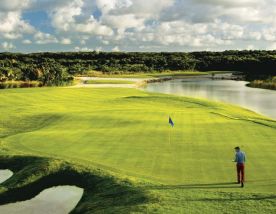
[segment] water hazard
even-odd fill
[[[189,78],[187,79],[177,79],[170,81],[165,82],[151,83],[146,86],[146,90],[152,92],[157,92],[161,93],[181,95],[186,96],[206,98],[211,100],[220,101],[237,105],[247,108],[276,120],[276,91],[263,89],[251,88],[246,86],[247,82],[243,81],[223,80],[213,80],[209,78]]]

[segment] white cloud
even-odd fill
[[[158,43],[164,46],[183,46],[193,48],[197,48],[201,47],[205,49],[209,47],[211,48],[220,45],[225,45],[227,46],[232,44],[231,40],[233,35],[238,36],[233,33],[225,39],[226,32],[236,31],[237,26],[231,26],[227,24],[223,23],[210,24],[208,25],[200,23],[196,24],[192,24],[184,21],[172,21],[170,22],[164,22],[154,28],[148,27],[140,32],[135,32],[136,42],[139,41],[158,44]],[[219,34],[217,33],[219,30]]]
[[[271,50],[276,50],[276,42],[274,42],[272,43],[266,47],[266,49]]]
[[[24,44],[32,44],[32,41],[28,39],[26,39],[21,42]]]
[[[31,1],[29,0],[1,0],[0,8],[0,41],[2,40],[1,39],[6,40],[6,39],[11,40],[19,40],[27,34],[32,34],[35,32],[35,28],[32,26],[27,22],[22,19],[22,11],[30,6]],[[17,48],[12,44],[14,43],[4,41],[1,45],[1,48],[5,50],[11,50]]]
[[[112,10],[118,9],[122,9],[130,7],[133,3],[131,0],[96,0],[96,4],[102,11],[105,14],[111,11]]]
[[[45,44],[54,43],[58,43],[58,41],[56,37],[50,34],[41,32],[36,32],[38,33],[35,33],[34,37],[36,44]]]
[[[84,1],[82,0],[75,0],[68,2],[65,4],[55,8],[49,9],[49,14],[52,20],[52,25],[58,30],[62,32],[74,32],[72,33],[78,32],[87,34],[92,35],[106,35],[111,36],[113,33],[112,29],[107,26],[106,26],[99,22],[92,16],[91,15],[81,20],[83,22],[79,22],[76,17],[80,17],[81,16],[83,11]]]
[[[258,0],[194,0],[195,3],[197,3],[211,5],[215,6],[217,5],[225,7],[235,7],[233,8],[240,7],[245,7],[243,6],[250,7],[255,6],[259,4],[261,2]]]
[[[103,50],[104,49],[100,46],[98,47],[96,47],[95,50],[97,52],[99,52]]]
[[[114,49],[135,50],[142,47],[146,50],[154,51],[167,50],[216,50],[231,49],[266,48],[272,47],[276,40],[276,0],[149,0],[51,0],[1,0],[0,9],[0,41],[12,40],[20,41],[15,44],[28,44],[35,49],[37,44],[53,44],[58,50],[64,46],[75,42],[79,44],[75,49],[81,51],[94,50],[98,47],[108,50]],[[42,11],[47,12],[50,24],[54,29],[44,33],[42,27],[37,29],[29,24],[21,15],[26,11]]]
[[[10,42],[5,42],[7,41],[3,42],[0,44],[0,51],[2,49],[6,51],[7,51],[17,48]]]
[[[268,28],[263,30],[262,33],[264,40],[272,42],[276,42],[276,25],[274,29],[274,27]]]
[[[109,41],[107,40],[101,40],[101,42],[105,45],[109,45]]]
[[[31,25],[21,19],[21,12],[19,11],[13,11],[11,12],[0,12],[0,37],[2,37],[8,39],[17,39],[21,37],[22,37],[23,34],[31,34],[36,30]]]
[[[72,1],[71,1],[66,4],[56,8],[50,11],[50,15],[52,19],[52,25],[56,28],[63,31],[67,31],[71,30],[72,26],[75,22],[74,16],[80,15],[81,13],[81,8],[83,4],[83,1],[81,0],[74,0]]]
[[[1,11],[16,11],[24,9],[30,6],[31,1],[29,0],[1,0],[0,12]]]
[[[85,23],[82,23],[76,24],[73,26],[72,26],[74,30],[78,31],[77,32],[90,34],[93,35],[101,35],[112,36],[113,34],[113,33],[112,29],[106,26],[98,24],[98,23],[91,18],[90,20]]]
[[[152,19],[157,19],[159,16],[161,11],[174,4],[174,0],[150,0],[152,1],[144,0],[138,0],[134,1],[128,0],[96,0],[97,7],[101,9],[103,14],[101,18],[101,22],[115,30],[116,34],[117,34],[114,38],[115,40],[124,39],[127,34],[125,31],[131,28],[136,30],[140,30],[145,29],[146,21]]]
[[[89,51],[93,51],[93,49],[86,47],[79,47],[77,46],[73,49],[76,51],[80,52],[84,51],[85,52]]]
[[[251,44],[247,46],[246,50],[252,50],[256,49],[254,45]]]
[[[72,43],[71,39],[67,38],[62,38],[60,42],[62,44],[67,45],[72,44]]]
[[[115,52],[119,52],[120,50],[121,49],[117,46],[116,45],[113,49],[112,47],[112,51]]]

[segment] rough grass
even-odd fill
[[[0,89],[15,88],[27,88],[38,87],[42,87],[42,83],[41,83],[38,81],[7,81],[3,82],[0,82]]]
[[[141,193],[143,200],[138,199],[130,193],[120,204],[110,205],[121,195],[120,191],[109,194],[100,207],[102,198],[98,198],[97,206],[91,201],[81,201],[74,211],[81,213],[85,210],[99,212],[104,211],[112,213],[142,212],[159,213],[269,213],[275,212],[276,179],[275,164],[276,141],[275,122],[244,109],[229,105],[203,100],[156,94],[149,93],[133,89],[117,88],[104,88],[100,89],[92,88],[40,88],[36,89],[16,89],[0,91],[0,99],[1,122],[0,155],[26,155],[46,158],[51,161],[58,160],[73,168],[69,174],[81,170],[84,166],[88,171],[89,176],[97,176],[96,169],[100,169],[103,178],[111,176],[120,183],[125,178],[132,180],[130,185],[131,191]],[[248,162],[246,166],[246,187],[242,190],[232,183],[236,180],[234,166],[231,161],[233,157],[233,148],[238,145],[247,152]],[[31,163],[26,165],[42,173],[35,173],[27,168],[24,172],[29,179],[27,183],[31,185],[34,181],[33,176],[46,177],[45,183],[49,184],[46,175],[52,172],[62,172],[63,167],[61,163],[53,169],[42,164]],[[10,189],[9,180],[1,186],[2,194]],[[15,176],[13,182],[20,186],[25,179]],[[175,122],[175,126],[172,130],[168,123],[169,114]],[[78,207],[83,207],[83,211],[78,211]],[[169,143],[169,134],[171,134],[171,143]],[[132,206],[126,206],[127,200]],[[92,192],[88,193],[93,198]]]
[[[249,87],[262,88],[267,89],[276,90],[276,76],[273,77],[265,80],[255,80],[249,83],[248,85]]]
[[[148,73],[144,72],[126,73],[128,72],[113,74],[114,73],[108,74],[96,71],[89,71],[84,75],[86,76],[106,78],[114,78],[112,77],[121,78],[151,78],[156,77],[156,78],[160,77],[183,76],[192,76],[205,75],[210,74],[207,72],[193,71],[187,70],[189,71],[176,71],[152,72]]]

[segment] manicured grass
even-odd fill
[[[26,155],[47,157],[51,160],[57,159],[71,163],[79,171],[84,166],[93,175],[99,169],[104,172],[103,180],[110,174],[124,184],[124,179],[132,180],[129,197],[119,205],[109,206],[109,212],[125,213],[131,211],[158,213],[275,213],[276,201],[276,173],[275,169],[276,153],[276,122],[258,115],[250,111],[233,106],[204,100],[148,93],[140,90],[121,88],[37,88],[35,89],[13,89],[0,91],[0,111],[5,113],[1,114],[0,133],[0,155]],[[243,190],[231,182],[236,181],[234,165],[231,161],[234,155],[233,148],[238,145],[247,152],[248,162],[246,166],[246,186]],[[103,202],[107,207],[112,197],[116,200],[121,190],[109,194]],[[91,200],[79,202],[83,210],[91,210]],[[169,114],[172,118],[176,126],[172,129],[168,123]],[[131,195],[133,191],[143,195],[141,200]],[[3,185],[2,191],[9,191],[7,180]],[[42,169],[38,168],[42,174],[47,172],[47,167]],[[28,176],[36,176],[40,174],[32,171]],[[28,183],[32,184],[32,179],[27,179]],[[102,207],[94,207],[98,212]],[[169,136],[171,132],[171,143],[169,143]],[[132,205],[124,205],[127,201]],[[56,171],[63,166],[57,166]]]
[[[135,83],[133,81],[121,80],[87,80],[83,83],[88,84],[131,84]]]

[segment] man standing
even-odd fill
[[[245,174],[244,176],[245,160],[245,153],[242,151],[241,151],[239,147],[235,147],[235,153],[236,151],[235,157],[236,158],[232,161],[238,163],[236,164],[237,172],[237,179],[239,185],[241,182],[241,187],[244,187],[244,180]]]

